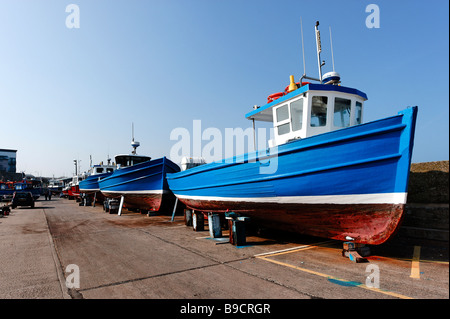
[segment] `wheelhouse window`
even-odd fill
[[[361,124],[362,120],[362,103],[357,101],[355,107],[355,112],[354,125],[356,125]]]
[[[290,104],[291,121],[292,131],[297,131],[302,129],[303,113],[303,98],[300,99],[295,101],[291,103]]]
[[[350,120],[351,104],[351,100],[337,97],[335,98],[334,109],[334,123],[333,123],[335,127],[346,127],[350,126]]]
[[[277,133],[278,135],[282,135],[290,133],[289,113],[289,109],[288,104],[286,104],[279,107],[275,110],[276,114],[276,118],[277,124],[276,122]]]
[[[328,98],[324,96],[313,96],[312,98],[311,113],[311,127],[321,127],[326,126],[327,122],[327,110]]]
[[[288,119],[289,117],[289,112],[287,104],[276,109],[277,121],[277,122],[281,122]]]
[[[287,134],[290,132],[290,124],[288,123],[285,124],[277,126],[278,134],[278,135],[282,135]]]
[[[150,158],[145,156],[117,156],[116,159],[117,165],[121,165],[119,166],[124,167],[135,165],[140,163],[145,162],[150,160]]]

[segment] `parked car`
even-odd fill
[[[35,204],[33,196],[31,192],[14,192],[12,200],[11,206],[14,210],[17,206],[29,206],[34,209]]]

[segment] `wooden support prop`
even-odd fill
[[[171,221],[173,222],[174,220],[176,210],[178,202],[178,198],[176,198],[173,210]]]
[[[94,193],[93,205],[92,203],[93,207],[95,207],[96,199],[97,192]]]
[[[119,207],[118,214],[120,217],[121,215],[124,202],[124,196],[121,196]]]

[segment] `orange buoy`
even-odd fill
[[[274,101],[282,96],[286,95],[285,94],[284,92],[277,92],[279,93],[274,93],[268,96],[267,101],[267,103],[270,103]]]

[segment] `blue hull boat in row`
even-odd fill
[[[132,143],[134,150],[131,154],[117,155],[115,158],[117,168],[111,175],[101,179],[98,182],[101,193],[107,198],[123,198],[123,203],[124,207],[144,210],[159,211],[164,208],[173,208],[175,197],[169,189],[166,178],[166,174],[180,171],[178,166],[165,157],[153,160],[147,156],[136,155],[136,148],[140,144],[133,139]]]
[[[292,75],[290,85],[282,92],[270,95],[266,105],[256,108],[245,116],[249,119],[274,122],[274,139],[270,140],[268,148],[196,167],[177,173],[167,175],[169,187],[179,200],[194,211],[222,213],[232,211],[248,217],[259,224],[316,236],[368,244],[382,244],[396,232],[404,214],[406,201],[417,111],[417,107],[408,108],[391,117],[380,120],[362,124],[363,104],[367,99],[366,94],[356,89],[340,86],[340,75],[335,72],[329,72],[322,77],[320,68],[320,78],[316,79],[303,75],[299,82],[295,83]],[[318,80],[318,85],[302,81],[303,79]]]
[[[85,179],[79,183],[80,193],[84,193],[89,194],[100,192],[100,190],[99,181],[104,178],[111,176],[113,172],[108,172],[106,173],[97,174],[93,175],[90,175]]]
[[[261,224],[266,224],[280,228],[321,237],[344,240],[349,236],[359,243],[380,244],[386,240],[394,233],[402,218],[406,201],[412,144],[417,108],[410,108],[393,117],[324,134],[291,142],[278,146],[278,150],[271,150],[250,153],[223,161],[200,166],[175,174],[169,174],[167,178],[172,191],[186,206],[197,211],[210,212],[220,212],[233,211],[249,217]]]
[[[90,170],[89,175],[84,179],[79,182],[79,190],[80,194],[83,194],[88,197],[95,202],[104,202],[104,197],[100,190],[99,181],[104,178],[111,176],[115,169],[115,165],[111,164],[108,158],[108,163],[105,165],[102,163],[92,166]]]

